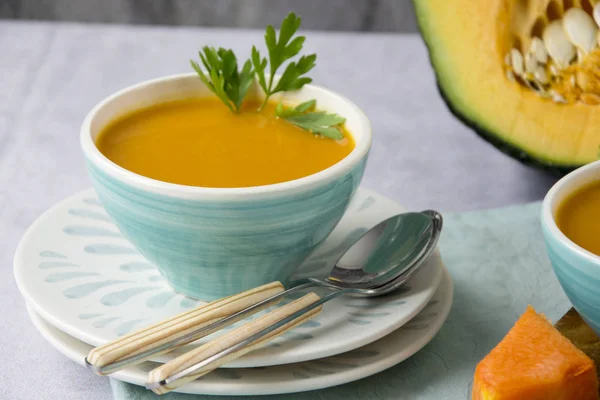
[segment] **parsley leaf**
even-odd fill
[[[331,114],[321,111],[313,111],[316,105],[315,99],[300,104],[293,108],[285,108],[281,102],[277,106],[275,111],[277,116],[305,130],[336,140],[343,139],[343,135],[338,126],[344,123],[346,119],[336,114]]]
[[[259,110],[263,108],[272,94],[279,92],[299,89],[306,84],[312,82],[311,78],[304,76],[315,66],[316,54],[301,57],[296,61],[290,61],[286,67],[278,83],[274,87],[274,77],[278,69],[285,63],[297,55],[302,50],[305,39],[304,35],[293,38],[301,23],[301,18],[291,11],[282,22],[278,37],[272,25],[266,27],[265,40],[268,52],[269,77],[268,82],[265,73],[268,58],[262,58],[257,48],[253,45],[251,60],[257,75],[259,84],[265,94],[265,98]]]
[[[239,71],[236,57],[232,50],[205,46],[199,53],[202,69],[198,62],[191,60],[191,64],[204,84],[234,113],[239,113],[244,99],[255,78],[265,94],[265,98],[257,111],[261,111],[272,95],[279,92],[298,90],[313,80],[305,75],[315,67],[316,54],[304,55],[292,61],[301,51],[305,40],[305,36],[295,36],[301,22],[300,17],[291,11],[283,20],[278,35],[272,25],[266,26],[265,41],[267,49],[267,57],[262,57],[258,49],[253,45],[250,59],[245,62]],[[340,128],[346,119],[338,115],[315,110],[316,100],[310,100],[291,108],[285,108],[282,103],[278,104],[275,111],[277,117],[281,118],[303,129],[338,141],[344,137]],[[277,83],[273,82],[276,73],[286,62],[287,64]]]
[[[217,51],[214,47],[205,46],[199,53],[200,60],[206,71],[206,74],[195,60],[190,60],[192,66],[206,86],[233,112],[237,113],[240,111],[243,100],[254,78],[254,72],[252,68],[252,62],[248,59],[244,64],[241,71],[238,70],[237,58],[231,49],[219,48]]]

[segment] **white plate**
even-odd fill
[[[184,393],[212,395],[261,395],[291,393],[325,388],[351,382],[374,374],[396,365],[414,354],[427,344],[440,329],[450,310],[453,297],[453,285],[448,272],[443,271],[443,280],[435,295],[421,312],[407,324],[383,338],[360,348],[334,356],[317,360],[272,367],[231,369],[220,369],[182,387],[178,391]],[[60,331],[47,322],[28,306],[31,319],[42,334],[57,350],[74,361],[83,365],[83,360],[92,347]],[[138,385],[144,385],[149,371],[159,365],[150,361],[110,375],[113,378]]]
[[[140,255],[119,232],[107,215],[93,190],[89,189],[66,199],[48,211],[33,224],[24,236],[16,252],[14,266],[17,283],[26,300],[43,318],[62,331],[84,342],[95,346],[103,344],[131,331],[164,319],[201,303],[176,294],[162,279],[155,268]],[[252,367],[284,364],[315,359],[345,352],[367,344],[392,332],[414,317],[427,303],[438,287],[442,274],[441,259],[437,251],[425,267],[400,291],[384,298],[363,299],[344,296],[327,303],[323,312],[314,319],[273,341],[269,346],[248,354],[229,364],[228,367]],[[406,211],[400,205],[372,191],[360,188],[347,213],[331,235],[298,270],[297,277],[320,275],[328,271],[339,256],[361,233],[388,217]],[[187,350],[196,343],[154,360],[164,362]]]

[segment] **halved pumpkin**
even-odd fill
[[[558,59],[555,42],[568,47],[569,43],[561,43],[562,29],[546,30],[554,22],[553,28],[561,28],[568,20],[567,30],[583,26],[592,31],[598,27],[592,18],[595,0],[487,0],[483,1],[461,0],[448,1],[434,0],[415,0],[414,4],[421,32],[429,49],[430,57],[441,93],[452,112],[461,120],[502,151],[528,164],[540,166],[559,175],[597,159],[600,142],[600,51],[596,37],[592,48],[582,48],[592,44],[589,40],[583,45],[575,37],[574,53],[567,53],[568,62]],[[551,46],[551,53],[545,46],[540,50],[548,56],[546,62],[531,63],[532,41]],[[509,56],[515,50],[520,54],[521,59]],[[584,38],[589,38],[592,32],[583,31]],[[585,82],[578,78],[585,72],[583,77],[592,79]],[[570,9],[578,9],[566,17]],[[559,41],[548,42],[557,36]]]

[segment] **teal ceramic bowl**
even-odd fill
[[[277,280],[284,282],[314,248],[326,238],[340,220],[360,183],[371,146],[371,129],[368,119],[358,107],[344,97],[321,87],[309,85],[294,93],[287,93],[283,101],[293,103],[315,98],[319,108],[347,117],[346,126],[355,139],[356,147],[347,157],[329,168],[304,178],[272,185],[242,188],[210,188],[179,185],[159,181],[138,175],[122,168],[103,156],[95,145],[95,139],[103,127],[112,120],[133,110],[162,102],[185,98],[211,95],[194,73],[151,80],[125,89],[100,102],[86,117],[81,130],[81,143],[90,177],[101,201],[124,235],[142,255],[152,262],[175,290],[194,299],[211,300]]]
[[[565,236],[560,230],[555,222],[555,218],[558,206],[571,194],[586,185],[600,180],[600,160],[575,170],[556,183],[548,193],[543,202],[541,219],[543,232],[549,257],[554,271],[561,285],[574,307],[593,330],[600,336],[600,257],[582,248]]]

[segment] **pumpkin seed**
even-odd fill
[[[537,82],[533,76],[528,76],[523,79],[523,83],[531,90],[539,94],[545,91],[542,85],[538,82]]]
[[[510,52],[511,58],[511,63],[513,71],[518,75],[522,75],[524,73],[523,58],[522,54],[521,53],[518,49],[514,48],[512,48]]]
[[[560,69],[566,68],[575,55],[575,48],[566,35],[560,20],[555,20],[546,27],[543,33],[543,41],[550,57],[554,60],[556,66]]]
[[[548,60],[548,54],[544,45],[543,41],[538,37],[534,37],[531,42],[529,51],[534,55],[537,62],[542,64],[546,64]]]
[[[594,6],[593,11],[593,17],[597,25],[600,26],[600,3],[598,3]]]
[[[582,93],[580,97],[580,101],[587,105],[599,105],[600,103],[600,96],[596,94],[592,93],[589,93],[585,92],[587,93]]]
[[[582,51],[584,55],[593,50],[596,45],[597,40],[596,36],[598,31],[598,26],[594,21],[583,9],[577,8],[570,8],[564,15],[562,21],[564,32],[572,44]]]
[[[541,91],[537,93],[540,97],[545,98],[551,98],[550,94],[546,91]]]
[[[540,84],[545,85],[549,83],[548,77],[544,68],[538,65],[534,72],[534,77]]]
[[[549,93],[553,101],[557,103],[565,104],[567,103],[565,98],[561,95],[553,91],[550,91]]]
[[[533,77],[530,77],[534,79],[527,79],[526,81],[529,87],[533,90],[537,92],[538,92],[538,94],[545,91],[542,84],[539,82]]]
[[[524,57],[524,64],[526,72],[530,73],[534,73],[534,72],[538,65],[537,61],[534,56],[534,55],[530,53],[526,53]]]
[[[517,82],[535,92],[543,98],[548,98],[557,103],[566,104],[579,101],[585,104],[594,105],[600,105],[600,48],[600,1],[593,8],[592,17],[583,8],[571,7],[563,15],[561,19],[555,20],[548,24],[543,31],[541,37],[532,37],[527,49],[522,52],[517,48],[511,48],[503,60],[506,67],[505,73],[508,80],[512,82]],[[576,6],[582,6],[578,1]]]
[[[512,70],[507,70],[506,73],[507,78],[512,82],[515,82],[516,80],[514,73],[513,74]]]

